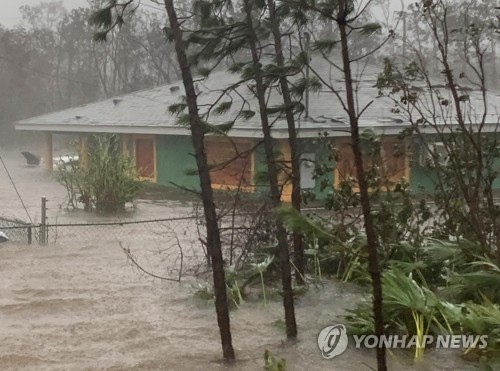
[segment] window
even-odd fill
[[[396,182],[403,177],[408,177],[408,165],[404,143],[396,138],[387,137],[381,139],[380,153],[374,153],[369,155],[363,154],[363,160],[365,171],[367,171],[375,166],[380,168],[380,175],[386,179]],[[351,178],[355,180],[357,177],[351,139],[341,139],[336,141],[335,146],[337,153],[337,160],[334,171],[335,186],[337,186],[343,181]]]
[[[315,153],[304,153],[301,155],[300,170],[300,183],[301,189],[312,189],[315,187],[316,183],[315,179],[314,174],[316,159]]]
[[[136,167],[138,174],[141,178],[154,179],[155,177],[155,146],[154,137],[135,137],[134,140],[134,147]]]
[[[218,138],[206,138],[205,142],[205,146],[208,162],[211,167],[211,179],[214,186],[222,188],[226,187],[231,188],[236,188],[240,187],[247,189],[253,186],[253,156],[252,149],[253,145],[251,141],[240,139]]]
[[[447,148],[443,142],[434,142],[436,143],[431,143],[426,146],[422,146],[420,153],[421,154],[420,159],[420,166],[426,166],[429,164],[436,166],[438,165],[445,166],[448,164],[449,158],[449,154]]]

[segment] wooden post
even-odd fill
[[[53,169],[53,148],[52,137],[52,133],[48,132],[45,133],[45,143],[44,158],[45,162],[44,166],[45,170],[52,171]]]
[[[45,196],[44,195],[41,199],[41,217],[40,230],[40,234],[39,241],[41,245],[45,245],[47,242],[47,226],[46,213],[47,209],[46,204],[47,201]]]
[[[27,227],[27,232],[28,244],[31,245],[32,243],[32,226],[31,223],[29,227]]]

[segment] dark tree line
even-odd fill
[[[11,28],[0,27],[0,131],[0,143],[9,145],[14,137],[12,122],[21,119],[98,100],[110,96],[171,82],[180,78],[178,64],[172,57],[173,47],[167,43],[162,30],[165,25],[166,15],[162,9],[138,8],[135,16],[128,21],[127,26],[115,30],[108,35],[108,43],[96,43],[93,39],[94,28],[89,23],[90,15],[101,5],[103,1],[91,1],[89,8],[79,8],[69,11],[64,8],[62,1],[53,1],[34,6],[25,6],[21,8],[22,20],[19,26]]]

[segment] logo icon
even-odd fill
[[[346,350],[348,343],[348,338],[346,328],[343,324],[338,324],[336,325],[328,326],[321,330],[318,336],[317,342],[318,346],[322,353],[322,356],[326,359],[331,359],[341,354]]]

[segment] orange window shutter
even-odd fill
[[[206,141],[205,145],[208,161],[212,168],[211,173],[212,183],[215,185],[236,187],[240,186],[244,187],[251,186],[252,181],[251,154],[251,143],[245,142],[235,142],[231,143],[228,139],[213,139],[211,138]]]
[[[153,139],[139,138],[135,140],[135,150],[136,166],[140,177],[153,178],[154,176],[154,155],[155,157],[154,148],[154,143]]]

